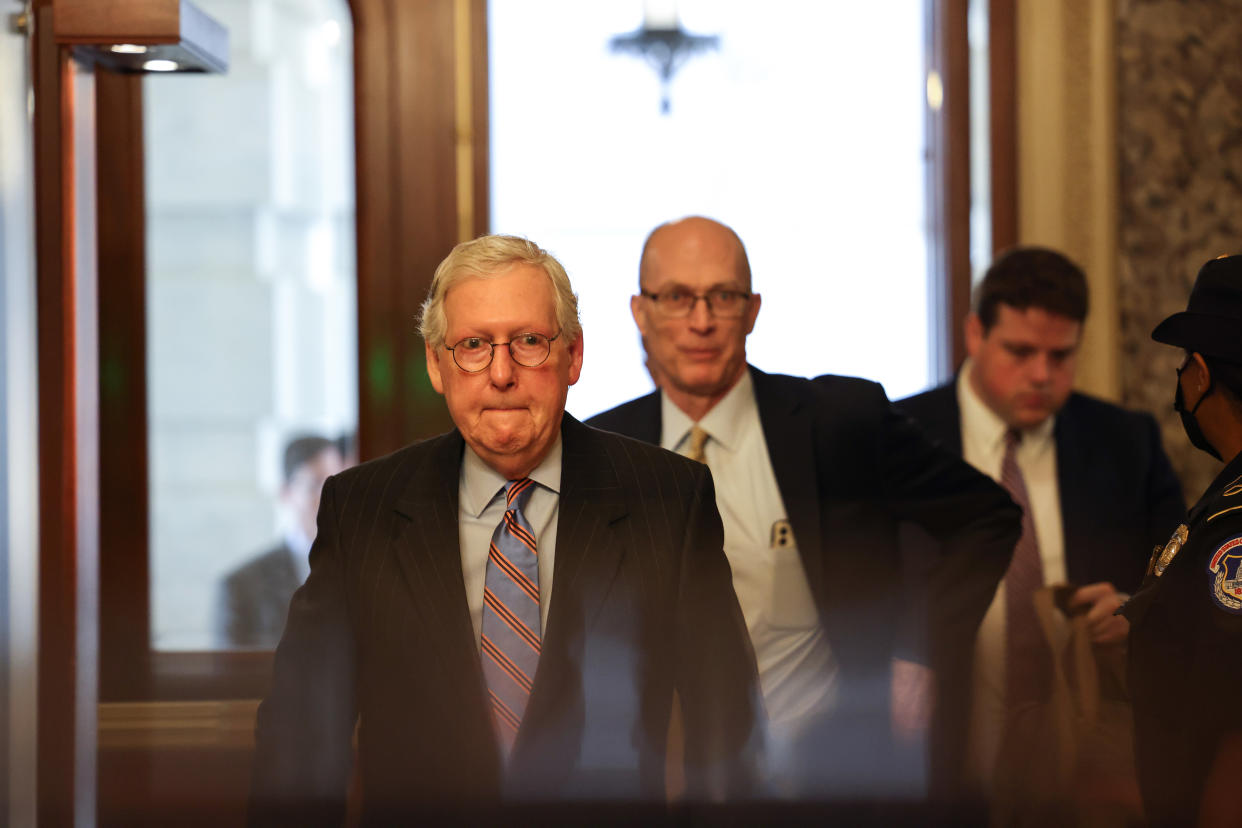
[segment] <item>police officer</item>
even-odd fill
[[[1242,255],[1210,260],[1199,272],[1185,311],[1165,319],[1151,334],[1156,341],[1183,348],[1186,360],[1178,370],[1175,403],[1191,444],[1227,464],[1164,547],[1154,550],[1143,587],[1121,610],[1131,622],[1129,678],[1134,707],[1137,763],[1144,802],[1152,825],[1238,825],[1242,812],[1237,792],[1242,784]]]

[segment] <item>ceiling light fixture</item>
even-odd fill
[[[670,86],[673,77],[689,57],[700,52],[718,49],[720,38],[715,35],[698,35],[689,33],[680,26],[675,0],[646,0],[643,25],[633,32],[615,36],[609,41],[612,52],[633,54],[645,59],[657,72],[661,85],[661,113],[670,113]]]

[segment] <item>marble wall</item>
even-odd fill
[[[1220,466],[1189,446],[1171,406],[1181,351],[1151,342],[1149,332],[1165,315],[1184,308],[1189,290],[1200,265],[1217,255],[1242,252],[1242,65],[1238,45],[1242,37],[1242,0],[1117,0],[1120,255],[1119,286],[1122,396],[1126,406],[1156,412],[1161,419],[1166,445],[1191,502],[1199,496]]]

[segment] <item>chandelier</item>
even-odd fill
[[[670,86],[673,76],[690,57],[698,53],[719,48],[719,36],[690,34],[681,27],[676,8],[676,0],[646,0],[643,24],[633,32],[614,36],[610,41],[611,51],[620,54],[633,54],[646,60],[657,72],[661,85],[661,114],[670,113]]]

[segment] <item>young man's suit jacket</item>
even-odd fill
[[[294,553],[284,541],[276,546],[250,560],[224,578],[217,596],[215,631],[218,645],[225,648],[268,649],[274,648],[279,639],[285,623],[291,597],[302,582],[293,558]]]
[[[685,703],[687,782],[744,795],[758,700],[754,660],[731,582],[710,475],[705,467],[662,450],[584,426],[566,414],[562,426],[562,475],[552,595],[532,694],[507,766],[502,770],[464,588],[458,526],[458,488],[464,441],[456,430],[340,473],[324,485],[309,579],[293,598],[287,628],[275,656],[274,686],[259,710],[251,823],[340,824],[355,725],[365,823],[412,819],[424,808],[457,808],[514,799],[541,801],[590,798],[663,800],[664,750],[674,686]]]
[[[954,648],[972,639],[1020,534],[1020,512],[1002,488],[929,439],[907,418],[893,410],[880,384],[859,379],[826,375],[812,380],[766,373],[750,367],[756,401],[770,460],[823,628],[841,672],[842,699],[870,699],[879,712],[875,745],[887,740],[889,675],[904,603],[897,532],[900,520],[914,521],[942,541],[941,564],[933,578],[933,611],[930,634],[936,646]],[[592,418],[590,424],[658,444],[661,436],[661,397],[657,391]]]
[[[1158,426],[1150,415],[1127,410],[1082,394],[1072,393],[1055,418],[1054,437],[1067,581],[1076,585],[1109,581],[1121,592],[1132,592],[1140,585],[1153,545],[1165,543],[1186,512],[1180,485],[1162,447]],[[956,785],[965,755],[965,740],[969,714],[970,660],[961,658],[946,665],[945,670],[957,674],[945,679],[960,690],[939,710],[944,717],[934,763],[954,776],[945,776],[945,784]],[[960,456],[962,452],[962,433],[955,381],[898,402],[897,406],[920,423],[928,433]]]
[[[1057,415],[1053,433],[1056,450],[1057,475],[1068,581],[1081,585],[1108,580],[1120,591],[1132,592],[1140,585],[1153,545],[1165,543],[1186,512],[1181,488],[1162,446],[1158,426],[1150,414],[1135,412],[1074,392]],[[896,403],[930,434],[961,456],[962,438],[956,383],[950,383]]]

